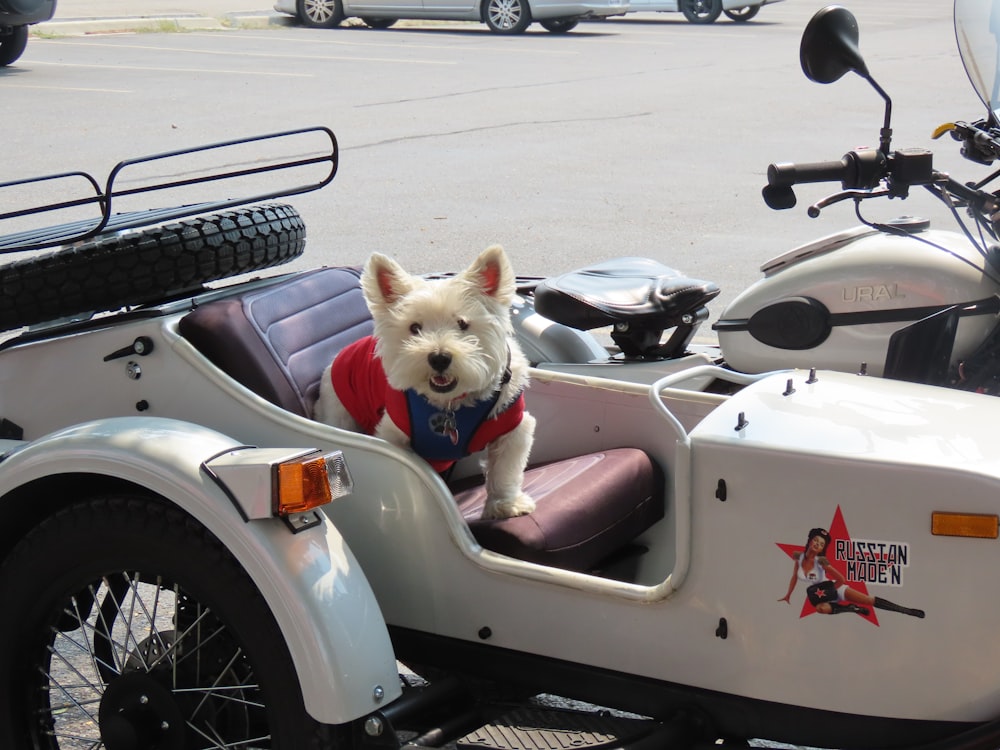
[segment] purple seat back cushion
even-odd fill
[[[318,395],[320,375],[342,348],[372,331],[372,322],[361,292],[358,270],[346,268],[325,268],[293,276],[288,280],[232,298],[208,302],[181,319],[180,332],[213,363],[243,385],[273,403],[301,416],[309,417]]]

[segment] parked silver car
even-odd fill
[[[728,18],[737,22],[745,22],[755,17],[763,5],[782,1],[780,0],[632,0],[630,4],[630,12],[681,12],[689,22],[700,24],[712,23],[723,14]]]
[[[333,28],[349,17],[359,17],[371,28],[385,29],[393,25],[400,19],[479,21],[485,23],[492,32],[500,34],[517,34],[523,32],[534,20],[551,33],[564,33],[575,27],[581,18],[594,18],[625,14],[630,9],[629,0],[278,0],[274,6],[278,12],[294,15],[303,25],[319,28]]]

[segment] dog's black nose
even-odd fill
[[[437,372],[444,372],[449,367],[452,360],[451,355],[445,352],[438,352],[428,355],[428,361],[431,367]]]

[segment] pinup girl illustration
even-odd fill
[[[925,611],[901,606],[882,598],[867,595],[849,587],[844,576],[831,565],[825,554],[831,542],[831,535],[826,529],[816,528],[810,530],[804,551],[793,553],[794,568],[786,595],[777,601],[788,602],[799,580],[807,583],[806,596],[819,614],[836,614],[850,611],[867,617],[871,607],[900,613],[924,619]]]

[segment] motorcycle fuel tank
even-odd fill
[[[951,328],[931,346],[929,342],[917,342],[923,348],[917,356],[937,357],[950,366],[971,354],[996,326],[998,283],[982,270],[985,261],[973,244],[957,233],[924,229],[926,222],[900,220],[896,225],[906,228],[906,233],[890,234],[862,226],[827,236],[766,262],[761,268],[764,277],[746,289],[728,306],[714,326],[725,361],[736,370],[753,373],[786,368],[816,368],[883,375],[893,334],[943,313],[956,313]]]

